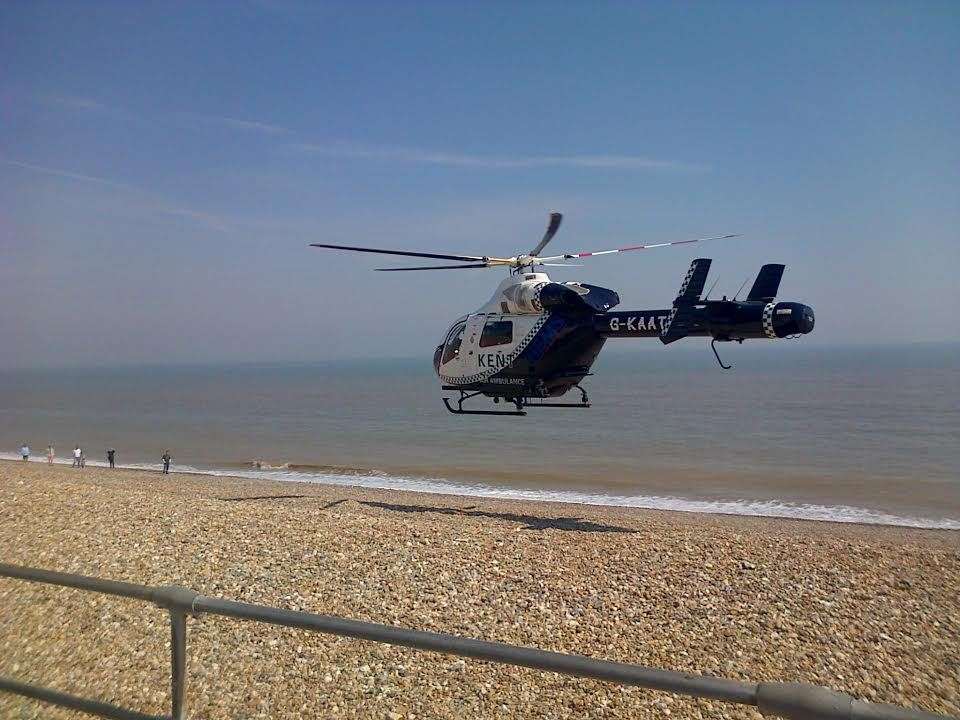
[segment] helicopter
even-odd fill
[[[448,261],[458,264],[376,268],[381,272],[469,269],[503,267],[510,272],[485,305],[455,320],[434,352],[433,363],[443,391],[460,393],[452,405],[449,397],[441,398],[449,412],[459,415],[524,415],[532,408],[588,408],[592,405],[581,383],[590,374],[592,365],[608,338],[657,338],[666,345],[686,337],[710,337],[712,349],[721,368],[730,369],[720,358],[715,343],[762,339],[797,338],[814,330],[814,309],[799,302],[777,302],[776,297],[785,267],[781,264],[763,264],[745,300],[701,298],[712,259],[694,259],[670,308],[632,311],[613,311],[621,299],[615,291],[587,283],[552,281],[543,267],[570,267],[571,260],[737,237],[730,235],[631,246],[601,251],[540,255],[562,225],[562,213],[552,212],[543,238],[530,252],[510,257],[472,256],[313,243],[311,247]],[[491,398],[495,404],[514,405],[514,410],[464,408],[464,403],[480,396]],[[575,388],[581,394],[578,402],[552,402]]]

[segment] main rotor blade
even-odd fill
[[[486,261],[486,257],[476,256],[454,255],[381,249],[366,247],[337,245],[327,244],[320,244],[314,243],[309,246],[314,247],[354,251],[358,252],[382,254],[437,259],[453,260],[457,261],[466,262]]]
[[[549,221],[547,229],[543,237],[536,247],[528,254],[532,256],[537,256],[540,251],[549,243],[559,229],[563,217],[561,213],[557,212],[550,212]]]
[[[480,264],[449,265],[439,266],[405,267],[385,268],[376,268],[375,271],[406,271],[429,270],[463,269],[480,268],[486,268],[491,266],[485,263]]]
[[[583,258],[639,250],[651,249],[670,246],[694,243],[703,241],[723,239],[739,237],[738,233],[727,235],[679,241],[631,246],[608,250],[588,252],[571,253],[549,257],[538,258],[538,263],[542,262],[571,259]]]

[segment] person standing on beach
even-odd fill
[[[53,464],[55,455],[54,447],[51,443],[47,448],[47,456],[48,464]]]
[[[85,452],[81,449],[79,461],[80,463],[80,468],[85,468],[85,464],[86,460]]]
[[[169,450],[165,450],[162,456],[163,465],[163,469],[162,474],[169,474],[170,463],[171,461],[171,456]]]
[[[78,468],[81,467],[81,463],[82,451],[79,445],[76,445],[73,454],[73,458],[74,458],[72,467]]]
[[[20,453],[24,462],[29,461],[30,449],[29,447],[25,442],[20,449]]]
[[[115,452],[116,452],[114,448],[109,448],[106,452],[108,462],[111,469],[115,468]]]

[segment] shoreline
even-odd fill
[[[190,476],[314,486],[348,487],[444,496],[472,500],[486,499],[525,503],[554,503],[564,505],[603,507],[738,517],[755,517],[870,526],[913,528],[951,532],[960,531],[960,519],[949,516],[931,517],[912,514],[900,514],[884,510],[840,503],[830,504],[773,499],[727,498],[708,498],[666,494],[623,495],[579,490],[522,488],[485,483],[469,484],[463,481],[441,478],[395,475],[383,472],[351,473],[349,468],[330,466],[324,473],[319,466],[309,471],[293,468],[268,467],[260,470],[242,467],[203,469],[174,464],[170,474]],[[119,464],[115,470],[160,474],[145,463]],[[23,463],[8,453],[0,453],[0,462]],[[71,468],[71,459],[57,457],[54,466]],[[108,469],[104,461],[90,461],[90,469]],[[34,457],[28,463],[47,466],[45,458]]]
[[[179,584],[204,594],[747,681],[779,680],[815,682],[864,699],[955,714],[960,710],[960,680],[955,671],[960,646],[960,534],[948,531],[419,494],[403,491],[198,475],[64,467],[0,461],[0,561],[154,585]],[[544,717],[649,718],[756,717],[752,710],[524,670],[256,624],[196,618],[189,627],[188,711],[192,717],[413,717]],[[165,711],[169,667],[167,617],[138,603],[0,578],[0,674],[151,712]],[[0,695],[0,717],[39,707]],[[44,708],[43,717],[70,717]]]
[[[769,515],[759,515],[561,501],[545,499],[528,500],[505,497],[423,491],[416,489],[250,477],[193,470],[172,470],[166,477],[158,470],[136,467],[118,466],[114,471],[102,464],[90,465],[78,472],[67,463],[53,465],[55,472],[64,469],[79,481],[109,487],[112,480],[122,481],[133,477],[149,486],[159,483],[173,484],[176,492],[200,492],[203,497],[228,501],[259,500],[321,499],[337,494],[348,494],[351,499],[401,499],[440,506],[453,503],[471,508],[480,507],[509,510],[523,509],[531,513],[557,513],[568,515],[644,520],[662,518],[669,523],[699,525],[725,524],[783,530],[807,528],[815,533],[820,528],[825,534],[875,533],[877,537],[907,537],[927,539],[960,549],[960,533],[951,528],[930,527]],[[229,498],[218,497],[220,489],[245,490],[273,493]],[[0,472],[6,466],[23,466],[21,461],[0,458]],[[36,465],[49,469],[48,463],[31,461],[27,465],[31,469]],[[177,479],[188,479],[189,485],[176,485]],[[84,477],[90,473],[98,473],[94,478]],[[291,486],[296,489],[296,494],[290,492]]]

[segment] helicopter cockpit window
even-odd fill
[[[513,325],[512,321],[500,321],[490,320],[486,324],[483,330],[480,341],[480,347],[488,347],[511,343],[513,339]]]
[[[441,361],[441,364],[445,364],[456,357],[457,357],[462,341],[466,325],[465,323],[461,323],[452,330],[449,334],[446,341]]]

